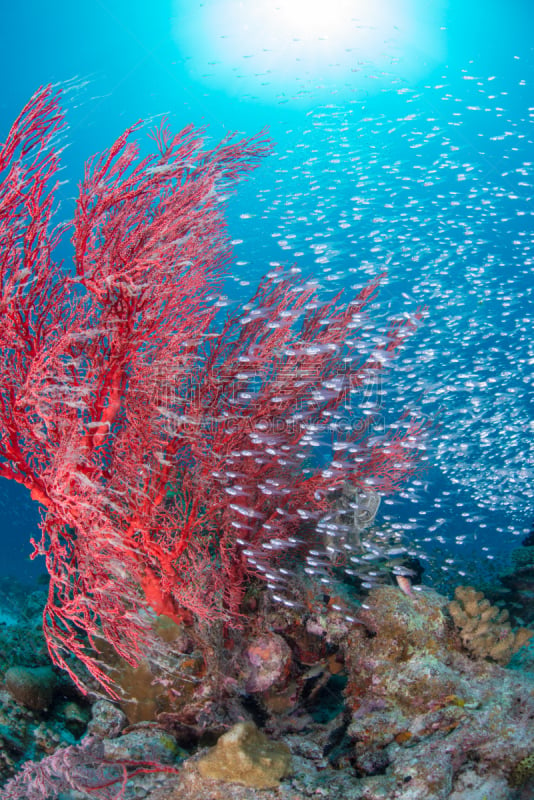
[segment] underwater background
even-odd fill
[[[151,449],[159,468],[145,470],[147,447],[128,463],[129,441],[111,433],[113,373],[102,380],[108,398],[90,439],[96,452],[107,423],[111,466],[94,485],[76,461],[75,439],[66,439],[60,457],[76,466],[62,495],[62,472],[52,467],[58,509],[90,510],[68,518],[47,505],[50,579],[42,557],[30,558],[43,511],[23,486],[0,477],[0,795],[8,800],[64,800],[74,797],[206,800],[304,799],[529,800],[534,796],[534,344],[534,61],[532,0],[183,0],[30,1],[5,7],[0,18],[0,144],[29,98],[42,86],[55,85],[68,123],[50,138],[37,126],[41,157],[57,145],[61,151],[56,222],[71,221],[86,163],[141,119],[133,136],[143,157],[155,149],[149,133],[166,121],[174,134],[189,126],[203,130],[207,151],[233,133],[258,144],[242,150],[243,169],[260,164],[228,198],[225,168],[238,170],[239,155],[203,162],[192,147],[181,174],[201,175],[195,210],[204,229],[189,251],[187,191],[150,195],[166,230],[150,227],[152,284],[161,312],[165,329],[165,297],[179,297],[178,335],[171,317],[161,340],[148,325],[136,327],[137,355],[150,350],[164,370],[142,373],[142,396],[126,423],[146,442],[145,389],[152,377],[165,432],[180,441],[180,451]],[[305,384],[302,351],[324,366],[306,402],[306,412],[319,397],[324,431],[303,413],[284,420],[274,371],[260,372],[280,358],[276,328],[287,326],[301,284],[310,295],[302,337],[283,346],[292,391]],[[208,214],[222,205],[233,256],[222,279],[208,270],[217,322],[235,315],[229,335],[193,332],[195,287],[189,257],[204,234],[216,262],[218,228]],[[234,363],[231,407],[204,419],[190,398],[210,392],[232,358],[231,337],[248,344]],[[211,418],[219,435],[229,420],[254,421],[253,449],[234,450],[231,436],[199,439]],[[158,524],[138,532],[145,506],[144,473],[160,479]],[[312,296],[348,303],[381,275],[367,312],[340,313]],[[279,420],[306,430],[291,462],[274,435]],[[0,401],[18,380],[5,335]],[[419,468],[396,493],[378,498],[378,490],[410,467],[413,452]],[[19,194],[3,216],[4,274]],[[357,378],[341,401],[325,352],[335,352],[334,373]],[[128,231],[131,194],[119,193],[118,240]],[[165,393],[177,368],[187,380],[178,406]],[[245,477],[270,515],[255,539],[263,515],[246,501]],[[53,255],[71,271],[74,252],[67,233]],[[269,313],[269,294],[245,306],[266,273],[276,301]],[[361,452],[346,432],[361,432],[375,471],[366,470]],[[164,153],[144,171],[147,181],[168,171]],[[45,94],[36,125],[60,112]],[[85,199],[105,195],[105,180],[85,187]],[[175,455],[176,486],[165,481],[168,453]],[[39,439],[57,456],[53,423]],[[76,398],[65,375],[48,385]],[[91,395],[90,375],[80,370],[79,395]],[[264,405],[247,404],[265,376]],[[174,296],[158,290],[168,276],[181,285]],[[77,337],[67,301],[65,341]],[[27,289],[34,279],[26,264],[15,275]],[[105,235],[96,224],[95,243],[106,258]],[[352,467],[361,487],[340,484]],[[265,330],[276,344],[255,350]],[[240,367],[257,357],[260,374]],[[399,447],[383,445],[398,430]],[[391,360],[392,341],[403,342]],[[277,460],[261,460],[261,447]],[[265,136],[274,144],[265,158]]]
[[[232,130],[249,136],[266,127],[276,149],[231,200],[227,220],[235,256],[223,288],[232,303],[244,300],[273,264],[297,265],[305,275],[315,277],[324,296],[362,284],[371,276],[388,271],[374,313],[385,317],[425,307],[423,324],[404,349],[381,392],[385,423],[406,406],[419,410],[434,423],[422,472],[397,496],[384,500],[377,521],[398,528],[425,558],[425,582],[445,590],[461,582],[479,586],[506,569],[510,552],[530,530],[533,518],[533,298],[534,54],[530,36],[534,13],[528,0],[481,2],[394,0],[378,2],[239,2],[228,0],[157,2],[88,2],[76,4],[59,1],[5,5],[1,23],[0,138],[4,138],[19,110],[40,84],[59,83],[66,89],[68,131],[63,156],[60,219],[70,218],[85,159],[106,148],[123,130],[141,118],[154,127],[165,115],[175,131],[191,123],[205,128],[211,144]],[[29,561],[30,537],[35,536],[40,512],[21,486],[0,480],[1,574],[31,583],[45,570],[42,560]],[[69,262],[69,245],[59,255]]]

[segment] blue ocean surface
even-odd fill
[[[278,264],[298,266],[326,298],[344,289],[347,297],[377,273],[388,273],[373,311],[376,320],[423,310],[422,324],[403,349],[380,391],[385,425],[393,423],[406,407],[417,411],[432,423],[420,474],[397,495],[383,499],[377,522],[402,530],[405,543],[417,550],[426,567],[424,582],[449,590],[459,583],[486,584],[507,569],[509,554],[529,531],[533,520],[533,330],[534,57],[530,35],[533,16],[528,0],[489,3],[425,2],[355,3],[313,3],[241,3],[231,0],[157,2],[156,6],[119,0],[78,5],[60,0],[51,6],[31,1],[3,9],[0,56],[3,86],[0,102],[0,140],[37,87],[51,82],[64,87],[69,128],[64,137],[58,219],[70,218],[85,160],[108,147],[123,130],[142,118],[148,130],[166,117],[175,131],[190,123],[205,128],[208,143],[214,144],[232,130],[249,136],[267,127],[275,149],[230,201],[228,232],[235,254],[223,287],[231,304],[245,301],[264,274]],[[30,537],[36,537],[40,511],[22,487],[4,479],[0,481],[1,573],[31,583],[45,570],[41,559],[30,561]],[[68,266],[73,251],[66,241],[58,254]],[[151,141],[141,130],[139,138],[147,152]]]

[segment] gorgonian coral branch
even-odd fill
[[[0,152],[3,181],[0,190],[0,475],[22,482],[46,510],[34,554],[44,554],[51,581],[43,625],[52,659],[82,685],[71,656],[78,658],[109,693],[115,692],[99,654],[103,640],[133,664],[151,638],[150,613],[164,613],[179,621],[189,615],[237,623],[242,596],[251,577],[260,577],[298,537],[302,524],[317,521],[328,508],[330,497],[346,484],[389,493],[415,469],[421,424],[408,418],[400,430],[377,430],[381,399],[375,390],[385,369],[419,319],[417,314],[378,330],[366,315],[381,278],[372,281],[347,303],[339,296],[324,302],[296,270],[269,272],[248,304],[221,321],[214,290],[231,255],[222,215],[228,190],[270,150],[264,137],[238,141],[227,139],[214,149],[205,149],[200,133],[190,127],[174,136],[164,124],[153,136],[157,153],[142,158],[132,136],[140,127],[129,128],[107,151],[87,164],[71,226],[75,260],[71,271],[54,261],[54,248],[66,227],[51,228],[61,129],[60,93],[49,88],[39,90],[14,124]]]

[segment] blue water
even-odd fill
[[[532,386],[534,126],[534,55],[529,40],[534,15],[528,2],[438,3],[430,16],[424,2],[397,3],[394,21],[348,17],[337,27],[286,17],[283,26],[273,4],[240,4],[229,0],[158,2],[155,12],[136,0],[78,5],[60,0],[51,7],[35,2],[12,4],[3,11],[0,56],[3,85],[0,100],[0,139],[39,84],[65,82],[69,127],[62,177],[60,217],[69,217],[85,159],[109,146],[115,137],[139,118],[156,123],[165,113],[176,130],[190,123],[206,127],[210,143],[235,130],[250,136],[267,125],[276,149],[232,200],[227,224],[236,259],[224,287],[232,300],[246,298],[272,263],[295,263],[319,281],[325,294],[359,285],[376,272],[389,272],[375,312],[378,318],[426,306],[424,325],[404,350],[385,389],[384,408],[391,418],[408,403],[437,422],[423,474],[395,499],[382,504],[382,519],[405,524],[406,532],[430,556],[428,581],[481,582],[503,570],[510,549],[517,546],[533,521],[533,397]],[[0,483],[0,537],[3,573],[31,581],[44,566],[28,560],[39,511],[19,485]],[[71,247],[64,242],[60,255],[68,261]],[[256,19],[248,5],[263,9]]]

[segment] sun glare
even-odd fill
[[[383,88],[386,82],[412,81],[425,73],[443,57],[443,34],[440,27],[443,0],[429,4],[424,0],[257,0],[253,3],[236,0],[206,0],[194,9],[184,0],[175,0],[173,33],[192,78],[221,91],[244,98],[267,100],[324,99],[325,95]]]
[[[344,38],[347,23],[354,19],[364,20],[367,25],[372,26],[385,23],[384,4],[381,0],[361,0],[357,2],[346,0],[280,0],[277,2],[264,4],[270,9],[264,8],[268,13],[272,24],[278,19],[286,34],[307,37],[319,37],[323,36]]]

